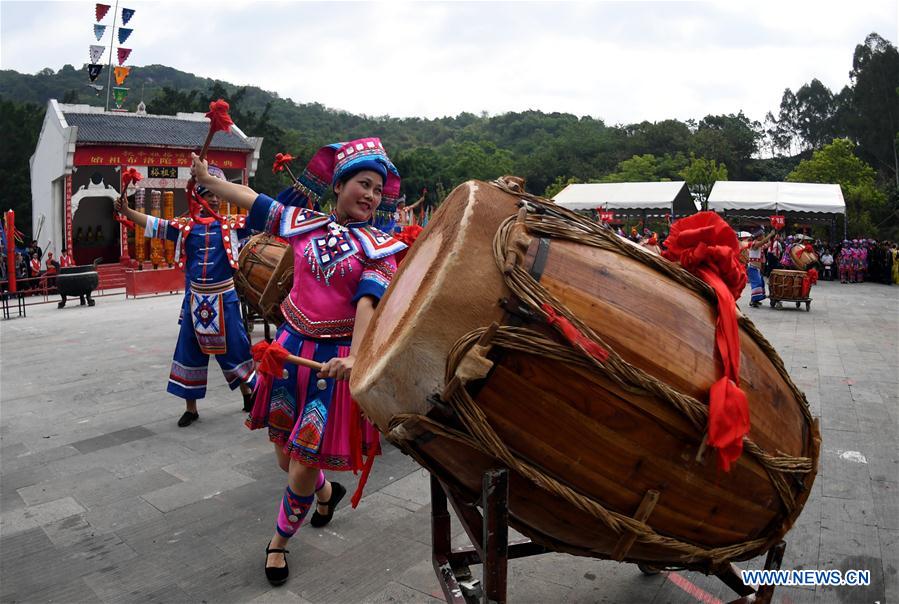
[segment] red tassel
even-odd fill
[[[126,218],[118,212],[114,212],[114,216],[115,220],[122,224],[127,228],[131,230],[136,230],[136,226],[134,222]]]
[[[817,283],[819,276],[818,271],[814,268],[810,268],[807,272],[806,278],[803,280],[802,289],[802,293],[801,291],[803,297],[809,297],[811,287]]]
[[[138,182],[143,178],[141,173],[133,167],[129,168],[122,173],[122,184],[123,194],[130,184]]]
[[[229,131],[233,123],[229,113],[230,108],[228,103],[222,99],[210,102],[209,109],[205,116],[210,119],[210,132],[225,131]]]
[[[370,453],[367,458],[356,489],[351,499],[351,506],[355,509],[360,501],[365,487],[373,466],[376,455],[374,453]]]
[[[588,338],[579,330],[565,317],[557,313],[548,303],[542,303],[541,308],[547,315],[547,322],[558,329],[569,343],[582,349],[598,361],[603,362],[607,360],[609,355],[608,351],[593,341]]]
[[[251,352],[254,360],[257,366],[257,371],[261,374],[271,376],[276,379],[281,379],[283,374],[285,360],[290,353],[278,342],[269,343],[265,341],[260,341],[252,347]]]
[[[196,193],[195,184],[191,179],[187,192],[189,207],[189,211],[192,218],[195,222],[207,225],[217,220],[221,222],[223,218],[210,208],[205,200],[201,196]],[[206,210],[209,216],[205,217],[200,214],[201,208]]]
[[[718,317],[716,323],[716,347],[722,362],[725,374],[710,388],[708,444],[716,448],[719,467],[726,472],[742,453],[742,439],[751,430],[747,396],[739,387],[740,356],[739,333],[736,316],[735,303],[746,283],[746,274],[739,260],[739,245],[734,232],[726,222],[713,212],[701,212],[673,223],[663,256],[678,263],[712,287],[718,300]]]
[[[272,167],[272,172],[273,174],[281,172],[285,169],[287,163],[294,161],[295,158],[289,154],[283,153],[276,153],[274,161]]]

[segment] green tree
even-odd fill
[[[659,181],[659,163],[656,157],[651,154],[645,154],[643,155],[635,155],[629,159],[619,162],[617,171],[602,178],[602,182],[634,182]]]
[[[899,95],[896,90],[899,85],[899,50],[874,32],[855,49],[850,77],[853,84],[852,104],[853,114],[849,119],[851,133],[859,144],[859,153],[899,186],[899,154],[894,140],[899,129]]]
[[[715,182],[722,180],[728,180],[728,171],[726,166],[715,161],[701,157],[697,158],[694,154],[691,154],[690,162],[680,173],[686,182],[689,189],[694,198],[700,201],[702,210],[708,210],[708,197]]]
[[[762,127],[760,123],[748,119],[742,112],[736,114],[720,115],[708,115],[699,122],[690,144],[691,151],[698,157],[707,158],[724,164],[727,168],[728,173],[737,179],[744,179],[750,172],[748,167],[758,150],[759,141],[762,137]]]
[[[882,208],[886,201],[886,194],[876,186],[876,172],[872,167],[855,155],[855,146],[849,139],[835,139],[832,143],[815,152],[811,159],[802,161],[788,176],[787,180],[793,182],[802,182],[840,184],[847,207],[847,216],[849,230],[853,236],[869,237],[875,232],[870,213]]]
[[[8,143],[0,146],[0,180],[3,184],[3,192],[0,201],[0,211],[15,210],[17,228],[28,236],[31,232],[32,213],[29,158],[34,151],[40,133],[45,111],[43,107],[37,105],[17,103],[0,97],[0,126]]]

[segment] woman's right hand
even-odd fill
[[[191,159],[192,163],[191,168],[191,175],[198,183],[203,184],[209,178],[208,167],[208,162],[200,158],[196,153],[191,153]]]

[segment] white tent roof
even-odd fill
[[[845,204],[840,186],[835,184],[780,182],[718,181],[713,187],[708,200],[708,209],[717,211],[730,210],[763,210],[845,214]]]
[[[692,206],[692,200],[683,181],[669,182],[603,183],[570,184],[555,196],[554,200],[558,205],[574,210],[581,210],[602,208],[610,210],[617,209],[650,209],[671,210],[676,200],[681,204],[690,203],[689,212],[696,211]]]

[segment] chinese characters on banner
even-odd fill
[[[614,212],[608,211],[599,210],[599,217],[601,222],[609,223],[614,220]]]
[[[785,215],[770,215],[770,221],[772,226],[775,230],[779,230],[785,227]]]

